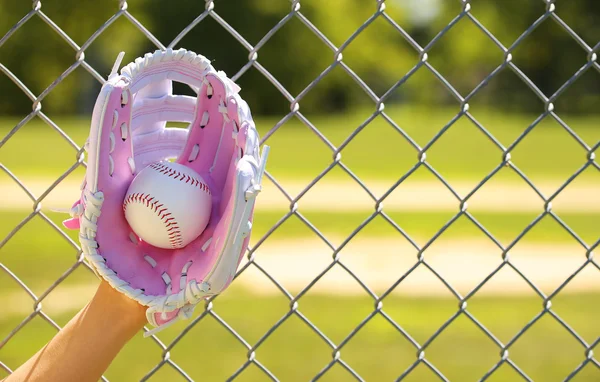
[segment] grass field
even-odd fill
[[[377,117],[357,135],[342,151],[342,161],[360,177],[366,179],[396,180],[418,162],[418,152],[381,117]],[[502,162],[503,154],[476,126],[465,118],[461,118],[440,137],[427,151],[427,161],[444,176],[450,180],[465,179],[481,179]],[[552,119],[544,119],[511,152],[513,162],[533,180],[552,179],[565,180],[587,161],[587,151]],[[76,153],[63,138],[37,117],[19,130],[0,150],[0,161],[18,176],[33,175],[58,176],[76,160]],[[297,119],[293,118],[282,126],[267,142],[272,148],[267,169],[277,178],[313,179],[333,161],[332,151],[313,133]],[[422,148],[456,115],[456,110],[438,108],[435,112],[422,107],[394,107],[387,111],[391,118]],[[503,146],[509,147],[537,116],[513,115],[485,110],[479,113],[475,110],[473,114]],[[336,148],[370,115],[371,110],[362,110],[342,116],[307,116]],[[592,148],[600,139],[600,132],[597,128],[598,119],[590,117],[564,117],[568,124]],[[79,146],[83,145],[89,131],[89,118],[59,118],[55,121]],[[257,118],[256,123],[262,137],[279,121],[274,118]],[[3,119],[0,123],[0,135],[4,137],[19,121]],[[341,171],[333,171],[331,177],[348,177]],[[427,171],[419,171],[414,176],[430,176]]]
[[[585,349],[555,320],[548,313],[509,348],[510,358],[534,381],[562,381],[584,358]],[[307,381],[331,361],[332,349],[294,314],[263,342],[256,351],[256,359],[283,381]],[[377,315],[341,349],[341,358],[367,381],[391,380],[397,377],[416,360],[417,351],[382,315]],[[425,351],[426,358],[451,381],[476,381],[500,359],[500,350],[466,315],[461,315],[437,337]],[[212,381],[224,380],[245,362],[247,351],[232,335],[211,316],[206,316],[170,352],[171,358],[195,380]],[[284,297],[258,298],[232,288],[214,303],[213,313],[224,320],[252,346],[289,310],[289,304]],[[309,294],[299,301],[299,311],[337,345],[373,310],[373,301],[367,297],[330,297]],[[422,346],[457,310],[457,302],[452,300],[425,298],[415,299],[392,296],[384,300],[383,310]],[[504,344],[511,340],[523,326],[542,310],[542,300],[532,297],[516,298],[474,298],[467,309]],[[105,374],[111,380],[138,380],[161,360],[161,351],[153,342],[138,335],[124,349]],[[590,344],[599,336],[598,326],[589,319],[600,314],[599,295],[565,295],[553,301],[553,311],[563,318]],[[43,320],[36,318],[0,350],[0,359],[12,368],[18,365],[50,338],[55,331]],[[407,380],[416,381],[433,381],[438,380],[424,365],[420,365]],[[600,373],[596,366],[589,364],[574,381],[597,381]],[[519,380],[518,375],[505,364],[491,380],[502,381]],[[262,381],[268,379],[253,365],[241,375],[241,381]],[[338,365],[323,379],[329,381],[344,381],[353,379]],[[177,381],[183,380],[166,364],[157,375],[157,380]],[[158,334],[167,345],[183,327],[183,322]],[[0,318],[2,335],[25,317],[4,317]],[[66,322],[73,313],[54,316],[59,324]]]
[[[0,249],[0,261],[39,295],[75,263],[76,250],[37,215]],[[510,357],[534,381],[562,381],[585,357],[585,349],[558,323],[547,314],[510,347]],[[392,183],[417,163],[417,151],[379,116],[342,150],[342,161],[363,180]],[[548,119],[536,127],[511,153],[513,161],[533,182],[546,182],[556,188],[586,162],[586,151],[558,124]],[[256,358],[283,381],[307,381],[330,362],[332,350],[294,314],[256,350]],[[425,352],[426,358],[451,381],[476,381],[500,359],[500,349],[463,314],[431,343]],[[223,381],[245,362],[247,350],[211,316],[206,317],[170,352],[171,358],[196,380]],[[341,358],[367,381],[394,380],[416,360],[417,350],[378,314],[341,351]],[[502,151],[471,123],[464,118],[455,124],[427,152],[427,161],[449,181],[464,181],[476,184],[502,161]],[[55,131],[37,119],[23,127],[0,150],[0,162],[22,179],[57,178],[75,162],[75,151]],[[332,162],[332,151],[296,119],[290,120],[267,141],[271,148],[268,170],[275,178],[303,182],[312,180]],[[289,309],[289,301],[282,296],[256,296],[234,285],[214,303],[214,311],[253,346]],[[310,292],[299,302],[299,310],[337,345],[373,310],[374,302],[367,296],[322,295]],[[452,298],[414,298],[393,293],[384,300],[384,311],[419,343],[423,345],[456,310],[459,302]],[[467,309],[505,344],[542,309],[542,300],[531,293],[516,297],[474,296]],[[593,318],[600,315],[599,293],[569,293],[568,289],[553,299],[552,310],[565,320],[588,344],[598,340],[600,331]],[[442,109],[435,111],[419,107],[390,108],[386,112],[422,147],[455,115],[456,110]],[[111,380],[138,380],[163,358],[151,340],[137,336],[122,352],[105,375]],[[405,210],[385,211],[418,245],[425,245],[457,212]],[[0,360],[14,369],[51,338],[55,331],[38,316],[0,350]],[[303,211],[299,212],[337,246],[370,215],[373,211]],[[473,216],[504,245],[508,245],[542,212],[474,211]],[[537,116],[513,115],[475,110],[472,114],[505,146],[509,146]],[[307,116],[332,144],[338,147],[371,112],[359,110],[343,116]],[[558,212],[559,217],[590,246],[599,239],[600,213],[585,211]],[[572,236],[548,215],[521,239],[530,245],[576,243]],[[288,239],[314,239],[314,234],[297,216],[292,216],[268,239],[284,243]],[[475,239],[485,239],[485,235],[463,215],[441,237],[460,243]],[[597,118],[565,117],[566,121],[590,147],[600,140]],[[287,213],[283,210],[256,211],[251,243],[259,239]],[[357,235],[357,239],[401,237],[395,229],[379,215]],[[57,123],[80,146],[88,134],[89,120],[78,118],[56,118]],[[18,210],[0,210],[0,241],[31,211]],[[56,290],[69,291],[66,287],[97,283],[92,273],[80,266]],[[18,309],[0,318],[0,341],[27,315]],[[0,302],[4,296],[26,295],[7,273],[0,271]],[[600,369],[589,363],[574,381],[599,381]],[[418,381],[438,380],[424,365],[419,365],[407,380]],[[519,381],[517,374],[504,364],[490,381]],[[600,187],[600,172],[589,167],[577,181]],[[338,364],[322,380],[343,381],[352,379]],[[62,326],[76,311],[72,308],[47,312]],[[167,364],[156,374],[156,380],[183,381]],[[168,344],[186,324],[181,322],[158,335]],[[253,365],[238,380],[259,381],[267,380]],[[262,137],[278,120],[273,118],[256,118]],[[18,121],[0,119],[0,136],[5,136]],[[518,177],[506,168],[499,177],[501,182],[519,182]],[[324,179],[347,179],[339,167]],[[413,176],[419,179],[432,179],[432,175],[420,168]],[[58,225],[67,216],[48,212],[48,217]],[[0,182],[10,181],[6,175],[0,173]],[[66,234],[75,241],[77,231]]]

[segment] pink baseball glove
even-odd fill
[[[122,55],[118,59],[108,80],[102,88],[94,108],[90,133],[86,146],[88,154],[87,169],[80,200],[75,203],[71,211],[72,219],[63,222],[66,227],[80,230],[79,237],[83,253],[98,275],[119,291],[147,307],[147,319],[154,327],[146,336],[161,329],[180,318],[190,318],[196,305],[204,299],[221,292],[231,283],[247,246],[251,230],[255,198],[260,191],[268,150],[266,145],[261,156],[259,152],[259,138],[248,106],[238,94],[240,89],[222,72],[217,72],[205,57],[183,49],[169,50],[147,54],[124,67],[119,76],[117,71]],[[135,175],[150,164],[170,158],[198,172],[209,186],[212,197],[211,216],[207,227],[199,237],[183,248],[170,250],[153,247],[136,236],[126,221],[122,207],[126,192]],[[172,81],[188,84],[198,92],[197,98],[172,94]],[[189,128],[166,128],[166,121],[189,122]]]

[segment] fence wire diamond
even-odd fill
[[[290,105],[290,111],[261,138],[265,144],[287,120],[296,118],[321,140],[331,152],[331,163],[297,195],[292,194],[268,171],[265,175],[289,202],[289,210],[247,253],[247,263],[238,271],[238,276],[252,266],[269,279],[289,302],[289,310],[257,341],[251,344],[219,315],[217,299],[207,301],[202,312],[170,343],[165,344],[156,336],[151,336],[162,353],[162,360],[144,376],[143,380],[150,380],[162,367],[169,366],[187,380],[193,380],[173,359],[170,352],[191,329],[202,320],[213,319],[229,332],[247,350],[246,359],[229,379],[234,380],[253,364],[270,380],[287,379],[273,373],[260,362],[260,347],[289,317],[296,316],[331,349],[332,358],[323,362],[323,369],[313,378],[317,380],[338,364],[357,380],[364,380],[343,358],[344,348],[371,319],[380,315],[414,347],[414,361],[397,379],[402,379],[422,364],[441,380],[448,380],[427,357],[427,350],[440,334],[459,317],[464,316],[480,329],[495,345],[498,351],[498,362],[480,378],[484,381],[503,365],[508,365],[525,380],[532,380],[510,357],[510,347],[542,317],[552,317],[581,345],[582,362],[565,378],[571,380],[589,363],[600,369],[600,364],[593,351],[600,338],[589,344],[552,309],[552,299],[586,267],[600,268],[592,253],[600,242],[586,243],[552,210],[552,201],[587,168],[600,169],[594,154],[600,144],[590,147],[554,111],[554,103],[568,87],[589,70],[600,71],[600,65],[597,61],[600,43],[591,48],[556,14],[554,0],[544,1],[547,10],[510,46],[504,46],[471,12],[471,1],[461,0],[462,10],[423,48],[397,23],[387,14],[385,0],[372,0],[374,12],[365,16],[364,22],[340,47],[334,44],[302,13],[300,0],[290,1],[290,10],[255,46],[250,43],[218,14],[219,7],[228,7],[228,3],[207,0],[203,11],[168,44],[163,44],[130,13],[126,0],[114,4],[115,12],[81,47],[41,10],[42,1],[34,1],[31,10],[0,39],[0,48],[19,28],[26,28],[29,20],[36,17],[42,20],[73,49],[74,59],[68,68],[37,96],[0,61],[0,70],[17,85],[32,102],[32,111],[1,139],[0,148],[18,131],[35,117],[41,119],[67,142],[73,152],[73,165],[40,195],[36,195],[4,165],[0,167],[22,190],[31,200],[32,212],[17,225],[0,243],[0,249],[25,225],[38,215],[64,240],[78,252],[72,266],[40,295],[36,294],[10,269],[0,262],[0,268],[17,283],[32,299],[32,312],[0,342],[0,349],[37,316],[57,330],[61,327],[43,311],[42,304],[58,285],[80,267],[91,270],[84,259],[77,243],[72,240],[41,211],[41,203],[59,183],[80,166],[85,166],[83,150],[41,109],[44,98],[77,68],[82,67],[101,84],[106,79],[86,61],[85,50],[118,18],[125,18],[159,49],[174,48],[194,27],[211,17],[248,52],[248,62],[232,77],[235,81],[251,68],[255,69],[277,88]],[[418,254],[413,266],[382,294],[375,294],[345,262],[338,253],[377,216],[384,219],[415,248]],[[460,293],[434,269],[424,252],[457,220],[464,215],[498,248],[501,257],[496,268],[466,295]],[[546,207],[509,245],[502,245],[468,210],[468,201],[502,169],[507,167],[514,171],[538,196]],[[551,293],[547,295],[510,260],[510,250],[544,217],[552,218],[581,245],[587,256],[581,260],[581,266]],[[294,216],[301,220],[331,251],[332,261],[307,285],[295,296],[260,265],[260,247],[285,221]],[[548,118],[555,121],[588,153],[585,163],[552,194],[544,194],[511,160],[511,153],[535,127]],[[377,195],[342,161],[344,148],[377,117],[382,117],[415,151],[415,165],[381,195]],[[469,101],[492,79],[505,70],[511,70],[545,104],[545,111],[506,148],[469,111]],[[361,187],[372,200],[373,212],[339,245],[335,245],[304,216],[300,205],[305,194],[333,169],[341,169]],[[418,55],[420,61],[380,97],[343,60],[343,51],[375,20],[384,20],[406,40]],[[305,294],[335,266],[347,272],[373,300],[373,310],[340,343],[332,341],[300,311],[299,303]],[[456,199],[457,213],[421,247],[388,214],[383,206],[386,198],[417,170],[430,172]],[[512,60],[512,51],[544,21],[553,21],[580,46],[587,56],[587,62],[552,95],[545,95]],[[425,268],[435,276],[456,299],[458,309],[427,341],[419,343],[385,311],[385,298],[417,268]],[[385,111],[385,103],[392,93],[419,71],[430,72],[460,105],[456,113],[426,145],[420,147]],[[297,95],[291,94],[260,62],[259,51],[276,32],[293,18],[298,20],[332,52],[331,64]],[[336,67],[340,67],[373,102],[373,112],[337,147],[299,110],[302,99]],[[430,50],[455,24],[464,19],[476,26],[503,55],[504,61],[495,68],[469,94],[461,95],[428,60]],[[468,120],[495,145],[500,159],[495,168],[468,193],[460,195],[427,160],[427,151],[459,120]],[[504,268],[512,269],[540,296],[540,312],[506,343],[501,341],[468,311],[468,301],[491,279]],[[0,367],[11,374],[10,367],[0,361]]]

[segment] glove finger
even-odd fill
[[[98,273],[114,287],[122,291],[126,291],[129,296],[138,296],[144,287],[150,293],[160,293],[160,288],[150,288],[140,283],[142,279],[151,277],[153,273],[151,267],[137,269],[129,266],[142,256],[139,242],[129,227],[122,211],[123,199],[134,176],[135,166],[134,162],[130,124],[131,120],[132,97],[130,92],[126,87],[126,83],[119,78],[115,78],[108,81],[103,87],[94,108],[89,140],[89,154],[84,193],[84,213],[80,233],[84,255],[92,264]]]
[[[102,191],[110,197],[118,198],[124,196],[127,187],[133,177],[134,169],[130,123],[131,107],[131,96],[128,90],[123,90],[124,84],[119,82],[115,83],[109,81],[102,89],[94,108],[90,132],[88,152],[88,168],[86,172],[86,188],[93,192]]]
[[[247,247],[254,202],[246,200],[246,192],[253,185],[258,169],[258,147],[258,139],[248,106],[236,93],[222,74],[210,74],[206,77],[210,84],[200,89],[196,118],[191,124],[188,140],[178,162],[192,168],[209,180],[213,197],[213,206],[211,222],[204,233],[193,244],[192,248],[197,248],[210,241],[203,257],[206,261],[193,263],[188,274],[193,275],[199,281],[206,282],[210,287],[211,293],[219,293],[232,281],[242,256]],[[245,147],[252,155],[243,160]],[[245,127],[240,131],[241,124]],[[256,157],[251,156],[256,153]]]
[[[205,76],[210,85],[203,84],[198,94],[198,104],[194,121],[190,124],[187,142],[177,161],[193,169],[201,175],[209,178],[209,184],[213,190],[213,194],[218,195],[222,190],[227,177],[228,167],[231,160],[235,145],[235,137],[232,133],[239,128],[238,121],[229,117],[228,100],[228,93],[223,80],[214,74]]]

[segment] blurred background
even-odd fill
[[[600,40],[600,3],[592,0],[555,0],[555,18],[542,0],[473,0],[468,14],[459,0],[387,0],[383,14],[375,0],[302,0],[296,11],[288,0],[217,0],[207,15],[204,1],[133,0],[121,11],[118,1],[48,0],[14,32],[12,28],[32,10],[32,2],[0,0],[0,207],[0,301],[6,309],[0,321],[0,378],[26,360],[57,332],[47,317],[62,326],[87,302],[99,282],[80,260],[76,234],[61,227],[66,215],[51,210],[70,207],[77,198],[84,168],[77,158],[89,131],[91,112],[101,86],[97,74],[106,78],[119,51],[126,51],[123,65],[163,45],[189,49],[210,58],[216,68],[234,76],[251,108],[261,136],[271,148],[263,192],[259,197],[251,243],[252,260],[231,287],[207,307],[208,311],[170,351],[168,357],[194,380],[223,381],[247,363],[250,348],[256,345],[255,358],[279,380],[308,381],[327,367],[324,380],[354,380],[353,372],[366,380],[394,380],[410,369],[407,380],[478,380],[494,368],[491,380],[563,380],[576,371],[574,381],[600,381],[600,362],[587,356],[599,341],[600,271],[591,254],[600,240],[600,168],[594,156],[600,143],[600,65],[590,63],[591,50]],[[150,380],[186,380],[172,365],[164,362],[162,343],[136,336],[105,374],[109,380],[138,380],[161,364]],[[252,362],[239,375],[239,380],[268,381],[267,375]],[[167,346],[190,322],[181,322],[156,336]],[[36,96],[44,94],[41,111],[32,113],[32,101],[15,82],[15,77]],[[38,209],[14,178],[39,197],[48,191]],[[43,298],[42,314],[37,314],[31,294]],[[540,95],[553,101],[553,113],[548,113]],[[512,66],[505,63],[505,54],[498,44],[510,49]],[[469,114],[462,113],[460,98],[468,97]],[[77,47],[84,46],[84,63],[77,64]],[[462,212],[460,199],[469,196],[467,212]],[[193,94],[185,86],[175,86],[176,93]],[[343,60],[336,64],[336,49],[342,49]],[[505,345],[510,353],[507,362],[501,362]],[[421,63],[421,49],[427,51],[427,64]],[[424,346],[425,361],[419,361],[418,352]],[[339,344],[341,361],[333,362]],[[384,112],[376,105],[384,97]],[[549,211],[543,198],[552,198]]]

